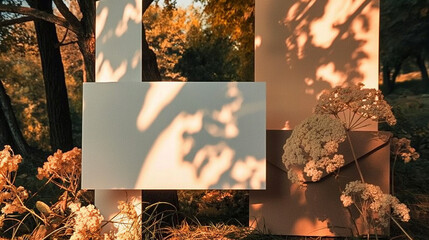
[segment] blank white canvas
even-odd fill
[[[121,83],[84,83],[83,138],[83,158],[82,187],[92,189],[265,189],[265,83],[249,83],[207,82],[193,83],[171,82],[144,82],[138,83],[125,82]]]

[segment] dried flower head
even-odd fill
[[[23,205],[23,201],[27,199],[29,195],[27,191],[24,187],[20,186],[18,187],[14,186],[14,175],[18,169],[18,164],[22,162],[22,157],[19,155],[15,155],[13,151],[10,146],[6,145],[2,151],[0,151],[0,209],[2,214],[23,213],[27,211]]]
[[[103,216],[100,213],[98,209],[95,209],[94,205],[90,205],[79,208],[79,210],[74,213],[74,219],[73,229],[74,231],[70,239],[71,240],[82,240],[97,239],[101,239],[101,225],[103,220]]]
[[[5,214],[0,214],[0,229],[3,227],[5,218]]]
[[[133,203],[129,202],[120,201],[118,207],[120,211],[118,218],[120,219],[119,224],[115,224],[117,230],[115,234],[115,239],[132,240],[137,240],[141,239],[142,231],[142,223],[140,218]]]
[[[0,194],[0,205],[5,205],[1,208],[1,212],[5,214],[19,213],[19,214],[23,213],[27,211],[23,204],[23,201],[27,199],[29,195],[27,191],[24,187],[20,186],[17,189],[14,185],[9,187],[8,186],[6,191],[5,188]]]
[[[12,181],[12,173],[17,171],[18,169],[18,164],[22,162],[22,157],[19,155],[15,155],[13,151],[9,145],[5,145],[3,150],[1,151],[0,152],[0,191],[4,188],[8,181]]]
[[[399,202],[397,198],[389,194],[384,194],[378,186],[366,183],[362,183],[361,181],[354,181],[347,184],[340,198],[344,206],[347,207],[354,203],[369,204],[368,215],[373,217],[375,221],[383,226],[387,226],[389,222],[390,210],[392,209],[394,214],[400,218],[403,222],[408,222],[410,218],[409,213],[410,210],[408,208],[405,204]]]
[[[415,148],[411,147],[411,142],[409,139],[403,138],[397,139],[399,138],[392,138],[391,147],[392,154],[396,156],[400,156],[404,161],[405,163],[409,163],[410,161],[414,161],[418,159],[420,157],[419,153],[416,152]]]
[[[306,119],[295,128],[283,147],[284,151],[282,160],[288,170],[288,177],[293,182],[303,182],[303,176],[294,170],[298,167],[304,165],[304,173],[314,181],[318,181],[322,175],[324,170],[328,173],[333,172],[345,164],[343,156],[337,153],[339,144],[345,140],[346,134],[343,124],[337,119],[325,114],[316,114]]]
[[[142,221],[141,217],[136,209],[136,208],[140,211],[139,207],[135,206],[141,206],[141,202],[134,198],[131,202],[119,201],[118,204],[118,209],[121,211],[111,220],[114,226],[114,230],[113,230],[108,233],[104,234],[104,239],[106,240],[110,239],[131,240],[140,240],[142,237]]]
[[[77,148],[73,148],[73,149],[69,151],[64,153],[60,150],[48,157],[47,161],[44,163],[43,168],[38,168],[38,173],[37,178],[40,179],[47,178],[53,183],[59,187],[74,195],[78,193],[80,180],[81,168],[81,150]]]
[[[63,153],[61,150],[57,150],[57,152],[47,158],[48,161],[44,163],[43,168],[38,168],[38,173],[37,178],[41,179],[53,177],[54,178],[62,178],[66,176],[74,175],[78,173],[80,174],[81,168],[81,150],[75,147],[71,150],[67,152]]]
[[[347,110],[352,112],[348,118],[344,113],[343,121],[345,122],[347,129],[355,129],[361,127],[360,125],[366,120],[369,119],[377,121],[384,121],[391,125],[396,125],[396,120],[392,112],[389,104],[385,101],[381,91],[374,89],[366,89],[362,87],[364,86],[361,82],[360,84],[347,87],[337,87],[329,91],[325,91],[320,97],[315,108],[315,113],[322,114],[331,114],[337,117],[340,117],[340,113],[343,113]]]

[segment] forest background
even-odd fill
[[[47,156],[58,149],[69,150],[75,146],[81,147],[82,97],[82,83],[94,80],[95,63],[94,46],[95,0],[64,0],[42,1],[0,0],[0,146],[9,145],[25,159],[20,170],[18,180],[35,189],[40,186],[34,184],[34,170],[44,162]],[[143,46],[143,80],[194,81],[254,81],[254,2],[245,0],[229,1],[195,0],[195,4],[185,7],[168,0],[163,1],[143,0],[144,41]],[[400,200],[408,204],[412,210],[412,220],[407,226],[415,236],[429,236],[429,189],[427,184],[429,165],[429,79],[427,71],[429,56],[429,0],[407,0],[395,1],[381,0],[380,39],[380,86],[393,108],[399,124],[393,128],[380,127],[393,132],[398,136],[411,138],[413,147],[421,154],[421,159],[412,166],[399,163],[395,183],[396,193]],[[247,221],[247,193],[231,191],[179,191],[180,207],[187,215],[196,216],[203,222],[226,222],[233,218],[245,225]],[[54,192],[47,189],[43,198],[57,198]]]

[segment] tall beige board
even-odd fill
[[[317,236],[349,236],[351,232],[339,199],[333,196],[330,180],[324,180],[317,184],[311,185],[307,191],[298,188],[288,180],[281,158],[283,151],[282,147],[290,132],[285,129],[292,129],[311,114],[319,95],[326,89],[360,83],[364,83],[366,88],[378,88],[379,0],[292,0],[288,1],[278,0],[256,0],[255,59],[255,74],[257,82],[266,82],[267,92],[267,153],[267,191],[250,191],[250,213],[249,224],[253,227],[265,232],[282,235]],[[382,152],[376,151],[362,162],[363,167],[370,172],[368,176],[374,184],[380,185],[384,191],[388,192],[389,163],[387,146],[383,145]],[[367,144],[358,144],[359,149],[373,149],[378,143],[368,141]],[[378,124],[374,123],[362,130],[376,131]],[[329,209],[336,209],[343,215],[339,215]],[[372,139],[369,132],[364,138]],[[352,165],[348,170],[355,172]],[[338,185],[334,192],[338,193]]]

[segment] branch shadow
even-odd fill
[[[316,1],[305,1],[301,0],[289,1],[257,1],[257,7],[259,11],[256,24],[256,35],[262,42],[255,50],[256,60],[256,80],[267,82],[267,111],[268,115],[267,124],[269,129],[282,129],[286,120],[292,128],[311,113],[319,94],[325,89],[364,82],[367,86],[377,84],[378,74],[378,6],[377,1],[367,0],[353,0],[338,2],[330,0]]]
[[[142,28],[141,24],[142,18],[142,4],[141,0],[136,0],[134,4],[124,1],[110,1],[106,0],[97,2],[96,15],[96,76],[97,82],[139,81],[141,78],[141,63],[142,59],[141,52],[141,46]]]
[[[250,188],[265,189],[265,97],[262,84],[230,83],[191,83],[169,82],[153,82],[149,83],[86,84],[84,130],[84,147],[83,157],[92,161],[85,161],[83,182],[92,188],[168,189],[246,189]],[[91,176],[91,172],[103,172],[103,176]],[[171,100],[159,105],[161,97]],[[167,86],[179,86],[176,90]]]

